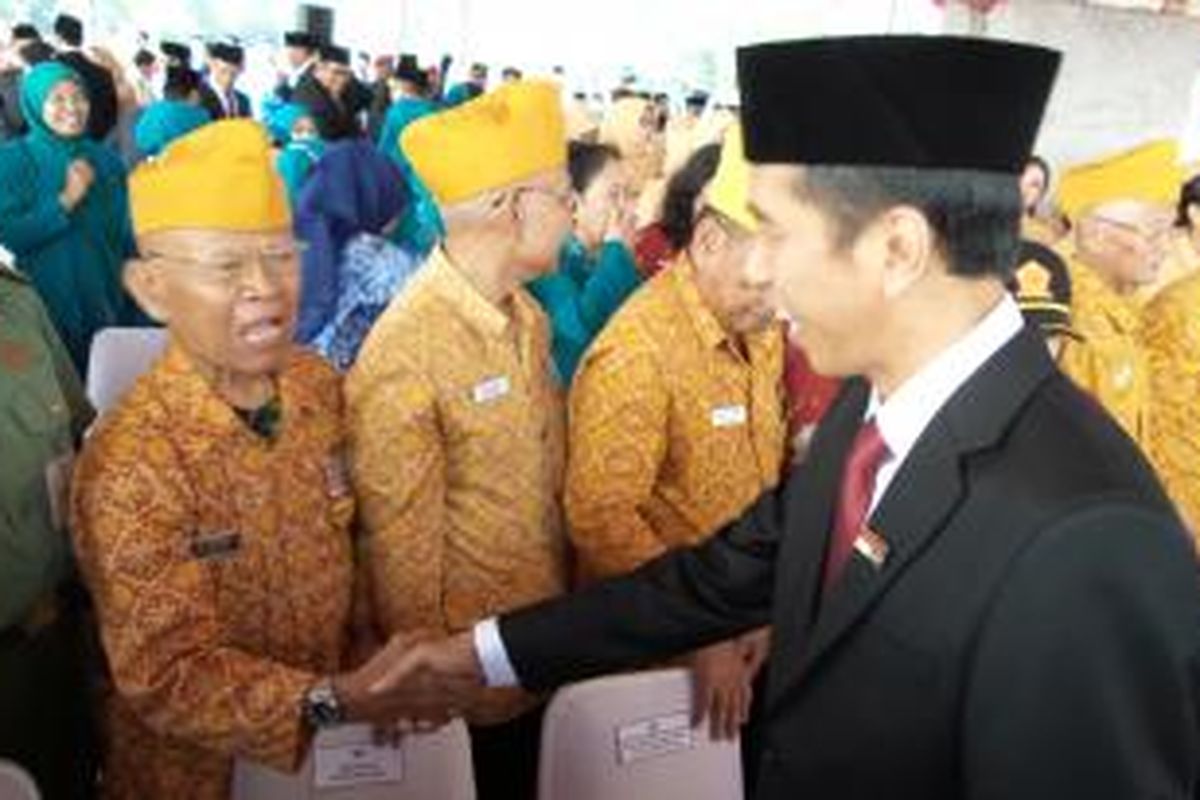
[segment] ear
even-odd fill
[[[1187,214],[1188,220],[1192,229],[1200,228],[1200,205],[1193,203],[1188,205],[1186,212]]]
[[[721,249],[727,235],[719,223],[712,218],[709,214],[701,213],[695,224],[691,248],[705,254],[711,254]]]
[[[123,281],[126,288],[142,309],[155,320],[164,325],[169,323],[168,305],[166,301],[167,291],[165,283],[167,279],[159,266],[147,260],[141,259],[133,259],[126,262],[123,272]]]
[[[872,226],[877,228],[883,259],[882,287],[885,297],[892,298],[899,296],[924,277],[933,267],[933,262],[936,252],[934,231],[929,221],[922,212],[911,206],[896,206],[885,211]]]

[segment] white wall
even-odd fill
[[[1094,8],[1056,0],[1009,0],[1008,4],[988,17],[987,36],[1035,43],[1063,50],[1065,57],[1037,149],[1060,167],[1161,136],[1183,137],[1185,148],[1195,152],[1198,138],[1193,132],[1193,89],[1200,64],[1200,20],[1141,12]],[[948,29],[957,33],[966,29],[965,14],[958,12],[949,15]]]

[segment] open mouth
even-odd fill
[[[289,331],[286,317],[283,315],[263,316],[253,322],[242,327],[239,332],[239,338],[247,345],[254,348],[261,348],[277,345],[287,340],[289,336]]]

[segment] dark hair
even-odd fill
[[[815,166],[806,168],[797,184],[797,193],[821,207],[834,223],[838,247],[848,247],[876,217],[890,207],[905,205],[916,208],[926,217],[935,234],[936,247],[947,261],[950,274],[962,276],[1009,275],[1016,263],[1022,207],[1016,176],[978,171],[868,166]]]
[[[71,47],[78,47],[82,45],[83,39],[83,24],[79,19],[69,15],[61,14],[54,21],[54,33]]]
[[[1193,226],[1189,213],[1190,206],[1200,205],[1200,174],[1190,179],[1182,185],[1177,205],[1176,226],[1191,231]]]
[[[1048,162],[1040,156],[1036,155],[1031,155],[1026,162],[1026,169],[1031,166],[1035,166],[1040,169],[1045,177],[1047,191],[1052,179],[1052,171]]]
[[[694,229],[696,200],[715,174],[720,160],[721,145],[713,143],[701,147],[692,154],[681,168],[670,177],[666,187],[660,215],[662,228],[673,249],[679,251],[690,243]]]
[[[39,31],[34,25],[27,23],[19,23],[11,29],[11,39],[19,39],[40,40],[41,36]]]
[[[510,66],[504,68],[502,71],[502,77],[507,78],[511,77],[519,80],[523,78],[523,72],[517,67]]]
[[[171,65],[166,71],[166,76],[163,91],[163,98],[169,100],[186,101],[193,92],[199,90],[201,85],[201,77],[199,73],[189,67]]]
[[[145,67],[153,65],[157,60],[153,53],[145,49],[140,49],[135,55],[133,60],[135,65],[138,67]]]
[[[18,49],[18,55],[23,62],[31,67],[52,60],[56,53],[55,49],[49,44],[41,39],[37,39],[26,43]]]
[[[620,152],[612,145],[577,141],[570,141],[568,147],[568,171],[572,188],[577,193],[584,193],[608,163],[620,159]]]

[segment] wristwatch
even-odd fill
[[[345,721],[345,711],[334,690],[331,680],[327,679],[321,681],[307,691],[302,701],[302,715],[307,724],[316,731],[338,725]]]

